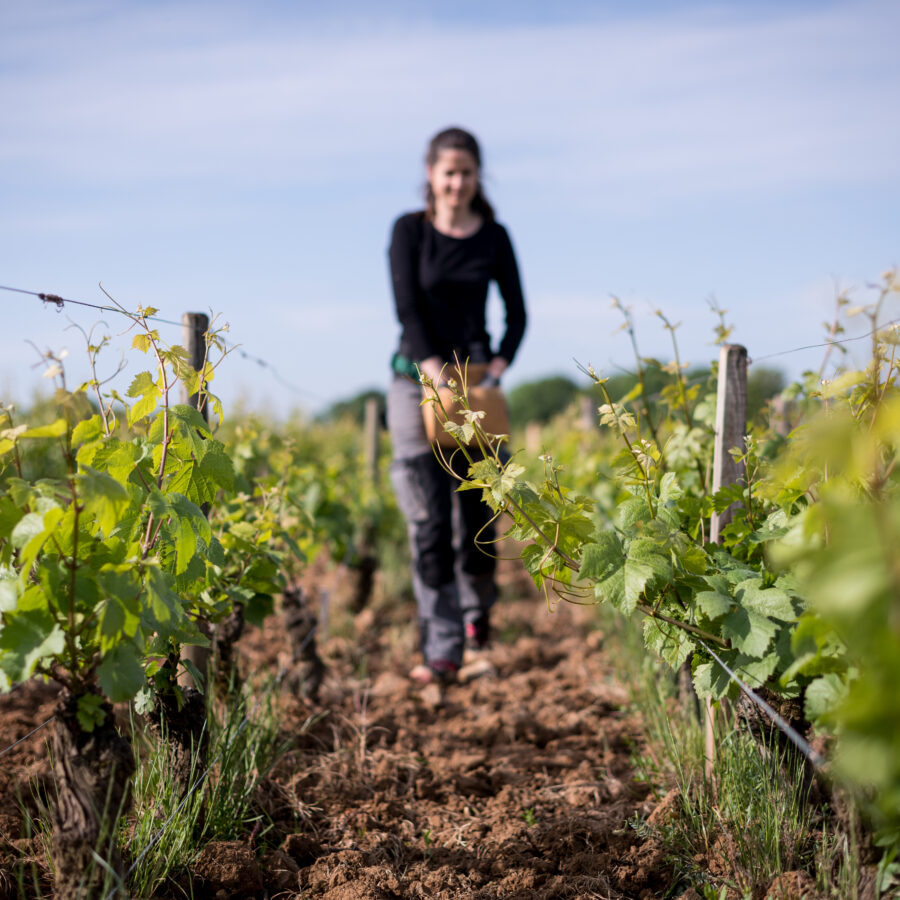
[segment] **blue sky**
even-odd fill
[[[872,295],[866,285],[900,262],[900,53],[900,5],[895,2],[469,2],[442,4],[405,0],[375,3],[5,0],[0,18],[0,283],[103,304],[98,281],[125,306],[154,305],[167,318],[211,309],[230,325],[230,338],[252,356],[265,358],[298,392],[237,354],[224,362],[214,385],[227,402],[313,410],[370,386],[385,387],[397,333],[384,256],[392,219],[419,204],[424,146],[432,133],[451,123],[471,128],[483,142],[487,191],[516,244],[531,322],[508,384],[556,372],[579,378],[574,360],[607,370],[630,365],[630,346],[609,303],[613,293],[633,308],[643,352],[669,358],[668,340],[652,313],[657,307],[678,322],[683,358],[700,365],[714,356],[708,298],[715,295],[753,359],[820,340],[839,285],[861,303]],[[88,328],[99,316],[72,306],[60,314],[34,300],[1,291],[0,396],[26,397],[37,380],[34,348],[68,349],[70,379],[86,378],[80,334],[66,328],[70,320]],[[772,359],[793,375],[819,363],[819,351]],[[106,317],[115,346],[128,347],[118,321]],[[142,362],[130,357],[124,386]],[[492,298],[491,319],[498,333],[499,303]],[[179,330],[163,327],[162,336],[177,343]]]

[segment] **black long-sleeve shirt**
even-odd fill
[[[462,359],[474,355],[479,346],[491,357],[485,318],[488,287],[491,279],[497,282],[506,309],[506,330],[495,354],[511,362],[521,341],[526,326],[526,312],[515,255],[506,228],[494,221],[485,221],[476,233],[464,238],[456,238],[439,233],[421,212],[402,215],[394,224],[389,255],[397,315],[402,327],[399,352],[417,362],[433,356],[451,362],[456,351]]]

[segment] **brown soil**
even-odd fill
[[[648,898],[666,895],[674,877],[659,845],[638,835],[628,821],[651,814],[660,802],[646,783],[636,780],[631,761],[642,740],[640,720],[627,708],[628,691],[617,679],[615,660],[604,653],[603,636],[592,628],[590,611],[564,604],[551,613],[514,566],[505,566],[504,600],[494,614],[498,639],[486,656],[496,673],[448,687],[443,696],[413,688],[405,674],[416,661],[413,610],[379,596],[361,613],[338,609],[323,611],[331,636],[319,646],[328,669],[315,702],[302,692],[284,694],[283,731],[294,743],[259,792],[258,805],[274,825],[237,841],[214,842],[205,848],[189,873],[196,898],[323,898],[327,900],[397,900],[401,898],[547,898]],[[49,777],[45,731],[31,737],[0,761],[0,900],[17,896],[11,876],[15,859],[32,859],[48,890],[41,841],[25,839],[16,796],[32,806],[29,783]],[[56,690],[33,682],[0,699],[0,750],[51,715]],[[291,647],[283,624],[273,617],[263,630],[249,628],[239,644],[244,672],[291,666]],[[322,574],[305,588],[314,605],[327,588],[340,593]],[[185,896],[175,884],[157,897]]]

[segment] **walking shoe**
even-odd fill
[[[480,651],[486,649],[490,641],[490,622],[486,613],[476,620],[465,624],[465,645],[466,649],[474,651]]]
[[[456,681],[459,666],[447,660],[435,660],[428,663],[416,665],[409,673],[409,678],[416,684],[423,687],[431,684],[446,685]]]

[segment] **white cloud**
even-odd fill
[[[900,127],[891,110],[899,67],[886,35],[900,24],[897,7],[888,4],[844,5],[750,21],[723,13],[672,14],[651,19],[511,28],[386,28],[367,35],[309,28],[289,18],[280,32],[226,4],[210,29],[210,7],[183,4],[167,7],[164,16],[144,5],[107,7],[107,12],[73,16],[65,29],[22,24],[4,42],[30,47],[32,54],[0,75],[8,131],[0,159],[28,174],[93,181],[190,177],[303,184],[358,174],[360,165],[385,174],[447,116],[470,122],[500,151],[503,180],[557,183],[569,189],[599,188],[630,203],[713,190],[750,190],[806,181],[896,177],[894,154]]]
[[[347,29],[337,17],[310,20],[298,4],[33,0],[0,8],[0,202],[6,259],[0,281],[91,298],[100,278],[122,296],[171,309],[222,308],[248,353],[266,357],[287,378],[331,398],[384,378],[396,332],[382,256],[388,220],[413,197],[428,133],[451,121],[471,126],[484,140],[491,195],[501,198],[521,254],[532,322],[514,376],[575,369],[572,360],[627,363],[631,352],[607,293],[634,284],[644,353],[668,356],[668,343],[642,297],[659,288],[657,303],[683,325],[685,358],[707,362],[712,321],[702,301],[707,284],[720,292],[751,352],[818,335],[834,291],[803,288],[821,273],[819,257],[792,270],[788,257],[820,234],[798,234],[795,246],[758,251],[759,222],[722,248],[732,255],[711,268],[703,252],[716,228],[741,228],[727,213],[733,200],[765,196],[775,218],[784,195],[803,185],[830,196],[885,189],[882,210],[896,197],[900,122],[894,113],[900,67],[893,40],[900,27],[900,7],[891,2],[706,6],[676,13],[637,4],[624,16],[538,26],[407,25],[382,4],[383,22]],[[658,227],[650,236],[633,220],[682,209],[699,197],[718,200],[709,223],[694,215],[689,236]],[[17,321],[4,344],[4,367],[28,354],[5,350],[11,340],[48,333],[47,318]],[[632,220],[625,247],[593,249],[627,214]],[[253,363],[235,363],[222,372],[222,385],[260,375]],[[829,246],[854,243],[849,225]],[[874,255],[879,257],[891,231],[885,226]],[[672,266],[681,253],[693,277]],[[764,317],[781,315],[775,334]]]

